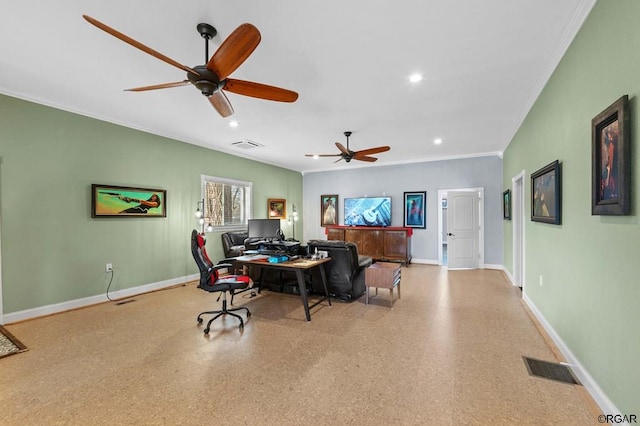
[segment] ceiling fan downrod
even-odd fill
[[[344,134],[346,136],[347,142],[347,150],[349,150],[349,137],[351,136],[352,132],[350,131],[345,131]]]
[[[199,23],[197,26],[197,30],[201,37],[205,39],[205,59],[204,63],[206,64],[209,60],[209,40],[217,35],[217,31],[214,27],[209,24],[205,23]]]

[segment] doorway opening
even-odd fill
[[[440,245],[442,252],[442,261],[438,263],[443,266],[447,266],[447,256],[448,250],[447,231],[447,198],[445,193],[440,201],[441,210],[440,219],[442,229],[440,230],[439,234],[442,239]]]
[[[512,178],[512,221],[513,233],[512,237],[513,279],[513,285],[520,287],[523,291],[525,283],[525,231],[524,227],[525,221],[525,206],[524,202],[525,182],[525,171],[523,170]]]

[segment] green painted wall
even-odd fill
[[[511,187],[511,178],[522,170],[526,170],[526,217],[530,217],[530,174],[557,158],[562,162],[562,226],[525,222],[525,292],[609,398],[624,414],[640,413],[640,369],[637,362],[640,346],[638,331],[640,327],[640,260],[640,227],[638,213],[640,174],[638,167],[638,95],[640,91],[640,3],[636,0],[600,0],[594,8],[505,153],[503,179],[505,188]],[[624,94],[630,96],[632,153],[631,216],[591,216],[591,119]],[[505,266],[512,272],[512,222],[504,222]],[[543,286],[539,285],[539,276],[543,276]]]
[[[267,197],[302,200],[302,177],[300,173],[233,156],[9,97],[0,95],[0,214],[2,229],[2,275],[4,314],[105,293],[108,284],[105,263],[113,263],[115,272],[111,292],[198,273],[190,252],[190,233],[197,225],[194,213],[199,199],[201,174],[254,182],[253,215],[258,218],[266,218]],[[108,218],[92,219],[90,213],[90,187],[92,183],[167,189],[167,218]],[[207,248],[213,260],[223,258],[219,232],[208,235]]]

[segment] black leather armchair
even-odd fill
[[[307,243],[308,253],[314,253],[317,247],[317,251],[327,251],[329,256],[332,260],[324,264],[327,281],[328,289],[331,296],[337,299],[345,301],[352,301],[363,295],[365,291],[365,269],[372,264],[372,257],[359,255],[355,243],[333,240],[329,241],[323,240],[312,240]],[[320,273],[314,269],[311,275],[311,285],[314,292],[318,292],[324,295]]]
[[[225,258],[229,258],[241,256],[244,252],[245,248],[244,242],[248,235],[247,232],[240,231],[238,232],[232,232],[222,233],[221,237],[223,248]]]

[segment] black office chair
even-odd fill
[[[244,309],[247,313],[247,318],[251,316],[249,309],[245,307],[230,309],[227,308],[227,292],[231,293],[233,303],[233,295],[236,290],[241,290],[246,289],[254,283],[248,275],[229,275],[219,276],[219,270],[223,268],[231,268],[232,264],[224,263],[213,265],[206,252],[204,237],[197,230],[193,230],[191,238],[191,248],[192,254],[200,271],[200,281],[198,287],[210,293],[217,292],[222,293],[217,299],[223,298],[222,306],[221,310],[208,311],[200,313],[196,319],[200,325],[203,321],[202,316],[208,314],[214,314],[214,317],[209,320],[203,334],[208,335],[210,328],[212,322],[219,317],[227,314],[235,317],[240,320],[240,329],[244,329],[244,322],[241,316],[233,312]]]

